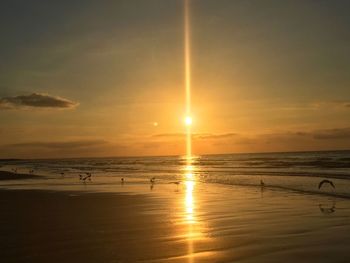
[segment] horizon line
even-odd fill
[[[174,155],[134,155],[116,156],[112,156],[90,157],[64,157],[42,158],[0,158],[0,161],[7,161],[28,160],[46,160],[69,159],[94,159],[117,158],[154,158],[177,157],[181,157],[185,159],[186,159],[186,155],[172,154]],[[312,150],[290,151],[277,151],[248,152],[225,153],[198,154],[191,156],[194,157],[208,156],[223,155],[235,155],[258,154],[275,154],[298,153],[305,153],[328,152],[350,152],[350,148],[348,149],[339,149],[317,150]]]

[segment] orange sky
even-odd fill
[[[54,5],[40,5],[37,0],[19,5],[6,0],[0,12],[3,26],[0,32],[4,40],[0,45],[0,112],[0,158],[28,158],[140,155],[185,155],[184,118],[186,114],[184,42],[184,1],[130,0],[126,1],[63,1]],[[191,46],[191,105],[193,120],[193,150],[194,154],[217,153],[350,149],[350,96],[349,59],[350,49],[348,3],[342,1],[326,2],[302,1],[254,1],[203,0],[190,2]]]

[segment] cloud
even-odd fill
[[[276,141],[288,141],[292,139],[296,140],[300,139],[304,139],[325,140],[331,140],[350,139],[350,127],[345,127],[347,128],[329,129],[309,131],[289,131],[277,133],[270,133],[256,134],[248,137],[243,134],[235,133],[226,133],[218,134],[202,133],[192,134],[192,138],[195,140],[218,140],[225,141],[229,140],[234,143],[245,144],[250,144],[255,141],[265,142]],[[185,133],[170,133],[168,134],[157,134],[152,136],[153,138],[172,139],[178,139],[185,138]]]
[[[29,95],[25,95],[10,97],[6,97],[0,98],[0,109],[10,109],[33,108],[47,108],[66,109],[70,109],[76,107],[79,103],[57,96],[53,96],[46,94],[37,93],[33,93]]]
[[[239,134],[233,133],[224,133],[222,134],[195,134],[194,137],[196,139],[211,139],[209,140],[218,139],[225,139],[235,137]]]
[[[181,138],[185,136],[185,133],[165,133],[163,134],[155,134],[151,136],[154,138]]]
[[[9,147],[30,148],[38,148],[59,149],[72,149],[89,147],[102,145],[107,144],[107,142],[103,140],[82,140],[78,141],[73,141],[53,142],[35,142],[21,143],[11,144],[5,145]]]
[[[214,134],[208,133],[196,133],[192,134],[192,139],[206,140],[221,139],[225,139],[237,136],[239,134],[233,133]],[[165,133],[163,134],[156,134],[151,136],[154,138],[161,138],[170,139],[185,138],[186,134],[184,133]]]
[[[313,138],[321,140],[325,140],[344,139],[350,139],[350,128],[342,128],[340,129],[333,129],[323,130],[317,131],[313,133]]]

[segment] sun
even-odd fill
[[[192,124],[192,118],[190,116],[186,116],[185,121],[185,125],[187,126],[191,126]]]

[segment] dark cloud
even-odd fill
[[[339,129],[335,129],[323,130],[317,131],[313,133],[313,138],[323,140],[342,139],[350,139],[350,128],[343,128]]]
[[[31,108],[48,108],[67,109],[76,107],[79,104],[76,102],[74,102],[67,99],[56,96],[51,96],[47,94],[33,93],[29,95],[25,95],[10,97],[6,97],[0,98],[0,109],[8,109]]]
[[[73,141],[53,142],[33,142],[23,143],[11,144],[5,145],[9,147],[30,148],[38,148],[59,149],[72,149],[88,147],[97,146],[107,144],[107,142],[103,140],[83,140],[79,141]]]

